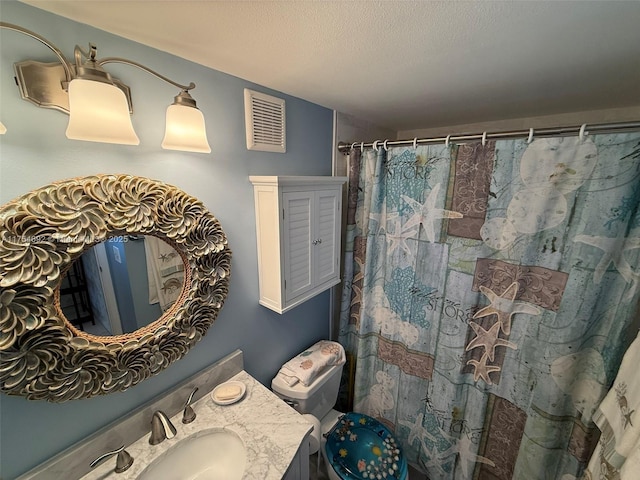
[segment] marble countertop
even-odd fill
[[[203,429],[224,427],[237,433],[243,441],[247,452],[247,464],[243,479],[278,480],[282,479],[306,436],[312,430],[312,425],[268,389],[243,370],[230,379],[246,384],[246,392],[241,401],[231,405],[221,406],[216,404],[208,393],[192,405],[197,417],[192,423],[186,425],[181,423],[182,411],[172,417],[171,421],[177,430],[176,436],[152,447],[148,442],[149,433],[125,448],[134,459],[133,465],[126,471],[120,474],[114,472],[116,460],[115,456],[108,459],[80,480],[126,480],[135,479],[156,458],[183,439]]]

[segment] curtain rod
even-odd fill
[[[399,146],[413,146],[455,142],[481,141],[505,139],[524,138],[532,139],[544,137],[616,133],[628,131],[640,130],[640,122],[633,122],[585,125],[553,128],[547,128],[500,132],[493,133],[463,134],[450,135],[443,137],[419,138],[400,140],[378,140],[371,142],[355,142],[351,143],[339,142],[338,149],[342,154],[347,154],[351,148],[385,148]]]

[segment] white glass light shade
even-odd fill
[[[7,130],[3,123],[1,121],[0,124],[0,135],[1,135],[5,134]]]
[[[70,116],[66,134],[67,138],[78,140],[131,145],[138,145],[140,142],[133,128],[129,111],[129,106],[125,94],[116,86],[101,82],[77,78],[71,81],[68,87]]]
[[[205,122],[204,117],[201,111],[195,107],[172,104],[167,108],[166,117],[166,126],[165,135],[162,144],[163,149],[177,150],[204,153],[210,153],[211,151],[206,135]]]

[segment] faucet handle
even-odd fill
[[[191,406],[192,400],[195,394],[198,390],[198,387],[195,387],[192,391],[187,400],[185,404],[184,409],[182,421],[183,424],[187,424],[192,422],[196,419],[196,414]]]
[[[90,464],[90,468],[94,468],[108,458],[116,454],[117,454],[115,473],[121,473],[127,470],[133,463],[133,457],[124,449],[125,447],[123,444],[122,446],[112,451],[105,453],[94,460]]]

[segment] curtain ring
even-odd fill
[[[351,145],[351,149],[353,150],[355,145],[357,144],[357,142],[353,142]]]
[[[361,142],[360,146],[361,152],[362,154],[364,151],[364,142]]]
[[[413,141],[413,148],[416,149],[417,149],[417,142],[418,138],[416,136]]]
[[[386,140],[383,143],[383,147],[385,151],[388,151],[387,145],[388,139],[384,139]]]
[[[372,148],[377,152],[379,149],[377,145],[378,144],[378,140],[375,140],[373,143]]]
[[[486,130],[484,133],[483,131],[482,138],[482,146],[485,146],[486,144],[487,134]]]
[[[579,133],[579,138],[581,142],[584,141],[584,137],[589,133],[585,131],[587,124],[583,124],[580,128]]]
[[[447,135],[446,139],[445,140],[445,147],[447,147],[448,149],[451,135]]]
[[[533,140],[534,133],[534,129],[532,128],[530,128],[529,131],[529,133],[527,141],[528,144],[531,144]]]

